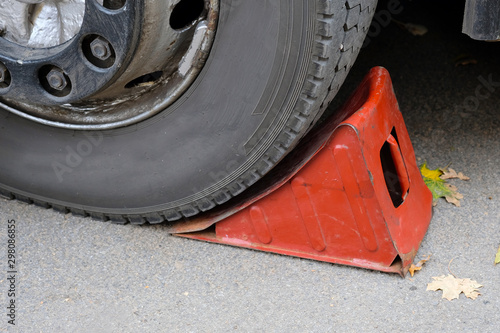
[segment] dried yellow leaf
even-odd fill
[[[478,62],[477,60],[466,54],[462,54],[460,55],[454,59],[455,65],[455,67],[462,66],[464,66],[472,64],[477,64]]]
[[[425,183],[432,193],[433,197],[433,203],[434,207],[437,203],[437,201],[440,197],[444,197],[448,202],[460,207],[460,201],[463,197],[463,195],[459,193],[456,187],[452,185],[447,183],[446,180],[452,178],[457,178],[461,177],[460,179],[466,180],[467,177],[461,173],[457,173],[452,169],[448,169],[440,168],[432,170],[428,168],[426,162],[420,166],[420,170],[423,177]],[[443,176],[448,177],[443,179]]]
[[[421,266],[417,266],[413,264],[412,263],[409,269],[410,274],[413,278],[415,271],[418,271],[422,269],[422,267]]]
[[[425,35],[428,31],[427,27],[423,26],[424,25],[409,23],[405,23],[404,26],[409,32],[415,36],[421,36]]]
[[[470,59],[465,59],[455,62],[455,67],[462,66],[470,65],[472,64],[474,65],[478,63],[479,62],[475,59],[469,58]]]
[[[450,168],[446,169],[439,169],[444,173],[439,177],[444,180],[449,179],[458,179],[466,181],[471,179],[470,178],[466,176],[461,172],[457,173],[454,169]]]
[[[496,264],[500,263],[500,246],[499,248],[496,255],[495,260],[495,264]]]
[[[404,29],[405,29],[413,35],[416,36],[421,36],[425,35],[428,31],[428,28],[424,26],[419,24],[409,23],[402,22],[394,19],[392,19],[397,25]]]
[[[428,284],[426,290],[436,291],[441,289],[443,292],[442,298],[444,298],[450,301],[459,298],[460,293],[464,293],[466,297],[470,298],[474,300],[480,295],[478,288],[482,288],[482,285],[473,280],[467,278],[463,279],[457,278],[451,275],[445,276],[444,275],[439,277],[434,277],[432,278],[434,281]]]
[[[460,207],[460,200],[463,199],[463,195],[460,193],[458,191],[457,187],[454,186],[449,184],[445,184],[448,189],[449,189],[449,193],[444,196],[447,202],[451,203],[458,207]]]
[[[426,258],[421,260],[416,264],[411,264],[410,268],[409,269],[410,274],[413,278],[415,271],[420,271],[422,268],[423,264],[429,260],[430,256],[428,254]]]

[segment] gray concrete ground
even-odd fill
[[[492,264],[500,241],[500,93],[500,87],[496,85],[488,98],[474,98],[481,77],[500,83],[499,45],[473,41],[460,34],[459,6],[448,0],[443,6],[430,1],[402,2],[404,10],[394,18],[400,21],[424,24],[430,30],[425,36],[413,36],[393,23],[383,28],[362,52],[356,65],[332,108],[346,98],[370,67],[382,64],[392,73],[395,89],[419,162],[427,160],[431,167],[441,167],[451,163],[453,168],[471,177],[469,182],[452,181],[465,196],[459,209],[441,200],[435,209],[433,219],[417,257],[432,254],[430,261],[412,278],[282,256],[171,237],[159,226],[122,226],[65,215],[12,201],[0,200],[1,250],[0,298],[1,308],[0,331],[37,332],[330,332],[498,332],[500,315],[500,267]],[[484,286],[477,300],[468,299],[462,294],[459,299],[450,302],[441,298],[441,292],[425,291],[432,277],[448,274],[448,265],[453,258],[450,269],[458,277],[475,279]],[[8,219],[16,219],[18,262],[16,327],[7,324],[6,231]],[[477,64],[455,67],[455,58],[464,54],[476,60]]]

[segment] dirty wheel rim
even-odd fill
[[[9,7],[11,12],[23,8],[19,15],[24,18],[28,15],[34,24],[25,30],[32,33],[23,40],[18,33],[19,27],[0,15],[0,27],[4,33],[0,43],[0,105],[8,111],[37,122],[56,127],[86,130],[111,129],[139,122],[163,110],[177,100],[193,82],[202,69],[213,43],[218,17],[218,0],[170,0],[166,1],[86,0],[84,14],[80,24],[76,14],[72,13],[73,21],[69,20],[64,6],[69,3],[76,4],[84,0],[8,0],[15,6]],[[37,22],[33,17],[33,11],[44,13],[44,8],[60,14],[60,24],[52,25],[54,34],[65,38],[48,38],[46,42],[32,38]],[[26,26],[25,19],[16,22]]]

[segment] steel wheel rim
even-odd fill
[[[0,106],[14,114],[50,126],[80,130],[103,130],[134,124],[162,111],[177,100],[189,87],[200,73],[207,58],[214,40],[218,17],[218,0],[172,0],[159,2],[148,0],[86,0],[85,5],[85,15],[79,31],[74,37],[55,46],[35,48],[17,44],[4,38],[0,38]],[[55,1],[79,1],[75,0],[47,0],[49,4]],[[119,26],[128,26],[129,30],[121,31]],[[13,1],[40,1],[36,0],[8,0]],[[99,24],[93,24],[97,16]],[[192,7],[194,2],[199,7]]]

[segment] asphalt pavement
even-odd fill
[[[451,180],[464,196],[461,207],[456,207],[440,199],[434,210],[434,216],[417,256],[417,261],[430,254],[430,259],[415,276],[404,279],[397,275],[177,238],[167,234],[162,226],[125,226],[62,214],[19,202],[0,199],[0,237],[3,250],[0,251],[0,300],[1,308],[0,331],[25,332],[381,332],[498,332],[500,320],[500,267],[493,264],[500,237],[500,44],[474,41],[461,33],[460,11],[464,5],[453,1],[402,1],[402,12],[390,15],[397,21],[379,23],[380,29],[372,30],[370,38],[341,91],[330,107],[330,113],[346,99],[371,67],[379,65],[386,67],[392,76],[395,91],[413,143],[418,162],[435,168],[449,165],[470,177],[470,181]],[[474,300],[462,296],[452,301],[442,299],[442,292],[425,291],[433,277],[451,273],[460,278],[470,278],[483,285],[480,296]],[[10,220],[16,220],[16,326],[8,324],[7,228]],[[425,26],[429,31],[422,36],[413,36],[400,24],[409,22]],[[387,3],[381,2],[379,11],[387,8]]]

